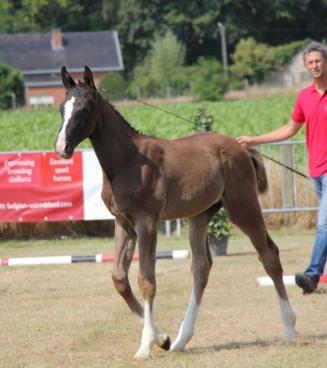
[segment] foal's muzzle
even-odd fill
[[[65,159],[67,159],[71,157],[73,155],[75,146],[72,144],[66,141],[62,142],[61,140],[61,142],[57,140],[56,144],[55,145],[55,150],[58,155]]]
[[[62,155],[60,156],[66,159],[70,158],[73,155],[74,151],[74,147],[67,143],[67,144],[63,153],[59,155]]]

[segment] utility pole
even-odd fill
[[[217,24],[219,28],[221,36],[221,41],[222,57],[223,65],[224,77],[227,82],[228,78],[228,65],[227,54],[226,35],[226,27],[220,22],[217,23]]]

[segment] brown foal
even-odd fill
[[[85,66],[84,81],[76,83],[63,66],[62,78],[67,94],[61,105],[63,122],[55,144],[57,153],[64,158],[71,157],[76,146],[85,139],[89,137],[103,171],[103,183],[102,198],[106,206],[115,217],[115,235],[116,257],[112,274],[114,285],[132,311],[140,317],[144,323],[140,348],[134,357],[141,358],[149,356],[151,347],[154,343],[166,350],[182,351],[192,336],[197,315],[212,264],[212,260],[207,239],[207,229],[209,221],[222,203],[227,210],[230,220],[240,228],[251,240],[268,275],[272,278],[279,298],[285,338],[290,341],[295,338],[295,315],[290,305],[283,281],[278,249],[266,230],[258,199],[258,192],[266,189],[266,176],[263,164],[257,155],[245,149],[233,138],[215,133],[200,133],[174,140],[167,140],[139,133],[97,92],[91,70]],[[161,219],[189,218],[189,235],[192,254],[192,270],[194,282],[187,310],[176,340],[171,344],[168,336],[160,332],[154,322],[152,311],[154,297],[156,292],[155,257],[157,238],[157,226]],[[144,300],[143,308],[135,297],[130,286],[128,273],[137,240],[140,254],[138,283]]]

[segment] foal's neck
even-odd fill
[[[103,100],[101,96],[99,96],[98,105],[98,116],[95,131],[90,139],[101,166],[110,181],[114,180],[117,173],[137,152],[136,147],[133,140],[138,136],[138,132],[133,128],[129,124],[111,104]]]

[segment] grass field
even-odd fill
[[[0,366],[8,368],[25,367],[31,368],[118,367],[162,367],[279,368],[318,368],[326,366],[327,336],[326,310],[327,302],[326,292],[304,297],[296,286],[288,286],[289,295],[298,318],[297,326],[298,338],[296,343],[288,344],[282,343],[278,303],[274,289],[256,286],[256,277],[265,275],[252,247],[244,236],[235,231],[229,243],[228,256],[215,258],[208,286],[204,296],[194,336],[184,353],[167,353],[154,346],[150,360],[138,362],[131,360],[140,343],[141,326],[115,291],[110,278],[111,264],[83,264],[52,266],[18,267],[0,267],[0,304]],[[158,326],[174,340],[188,302],[191,286],[190,259],[184,260],[157,260],[157,295],[155,301],[155,318]],[[112,239],[83,238],[52,241],[19,241],[0,242],[0,257],[107,253],[113,250]],[[285,274],[292,274],[304,268],[308,260],[314,233],[285,230],[271,233],[279,247]],[[186,238],[167,238],[160,236],[158,250],[188,249]],[[137,263],[133,263],[130,274],[132,285],[136,287]]]
[[[192,119],[198,108],[205,108],[214,118],[213,130],[235,137],[244,134],[259,134],[277,127],[288,121],[295,97],[282,95],[254,100],[249,100],[193,103],[168,105],[163,108],[186,119]],[[55,138],[61,124],[61,118],[58,110],[50,109],[0,111],[0,127],[1,131],[0,144],[0,151],[38,150],[53,149]],[[192,124],[184,120],[179,119],[174,116],[141,104],[137,106],[117,108],[121,113],[136,129],[140,130],[145,134],[153,135],[164,138],[176,138],[192,133]],[[89,142],[84,142],[78,148],[89,147]],[[297,140],[303,138],[303,131],[297,136]]]

